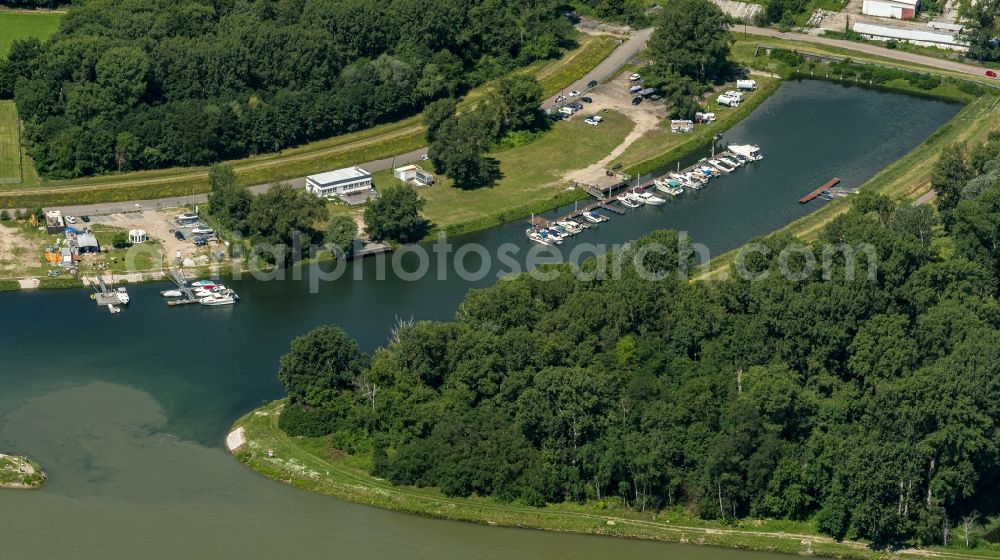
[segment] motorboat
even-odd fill
[[[118,287],[115,293],[119,303],[122,305],[128,305],[130,300],[129,296],[125,287]]]
[[[656,206],[664,204],[667,200],[650,193],[644,192],[638,195],[643,201],[644,203]]]
[[[549,240],[542,236],[537,232],[529,229],[527,232],[527,235],[529,239],[537,243],[544,245],[551,245],[551,242]]]
[[[634,201],[630,195],[626,193],[618,195],[617,200],[624,206],[631,208],[638,208],[642,203]]]
[[[683,187],[691,187],[691,181],[687,176],[676,173],[670,173],[669,178]],[[669,180],[665,182],[669,184]]]
[[[231,293],[215,293],[208,297],[200,299],[199,301],[200,305],[213,306],[233,305],[236,301],[236,297]]]
[[[167,290],[161,292],[161,296],[169,298],[174,297],[182,297],[184,293],[180,290]]]
[[[592,226],[588,222],[581,217],[579,217],[569,220],[578,227],[585,230],[590,228]]]
[[[676,196],[683,193],[683,188],[681,183],[675,179],[671,179],[669,180],[658,180],[654,181],[655,188],[660,191],[671,196]]]
[[[714,167],[719,170],[726,173],[733,171],[733,168],[721,162],[717,159],[712,159],[707,162],[710,166]]]
[[[763,156],[758,145],[728,145],[728,150],[738,156],[742,156],[751,161],[759,161],[763,159]]]
[[[190,287],[213,287],[217,284],[211,280],[199,280],[197,281],[190,282]]]
[[[638,203],[641,207],[641,205],[645,204],[645,201],[637,191],[631,191],[625,195],[630,198],[633,202]]]
[[[210,235],[214,233],[214,229],[207,227],[199,226],[191,230],[191,233],[197,235]]]
[[[595,224],[607,221],[609,221],[609,218],[595,211],[591,210],[583,213],[583,217],[587,220]]]
[[[719,159],[720,161],[729,165],[735,169],[741,165],[742,165],[742,162],[736,158],[731,156],[721,156]]]
[[[707,165],[704,165],[698,168],[706,177],[710,178],[715,177],[722,174],[716,169]]]
[[[561,244],[563,241],[561,237],[557,237],[553,235],[547,230],[540,230],[536,232],[538,236],[539,236],[549,244]]]
[[[562,220],[556,223],[560,226],[573,233],[579,233],[584,229],[581,225],[574,221]]]

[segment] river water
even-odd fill
[[[308,279],[264,282],[249,278],[231,281],[243,300],[232,308],[166,308],[158,294],[162,286],[131,287],[132,305],[116,318],[101,310],[81,291],[0,294],[0,451],[29,454],[47,469],[51,482],[37,492],[0,492],[0,552],[5,559],[247,559],[319,555],[342,558],[591,558],[744,559],[776,557],[746,552],[494,528],[428,519],[370,508],[304,492],[258,476],[232,459],[221,444],[230,422],[249,409],[283,394],[275,374],[278,360],[292,338],[324,322],[342,325],[369,350],[383,343],[397,319],[450,319],[469,288],[488,285],[509,268],[497,263],[479,278],[464,281],[453,272],[454,255],[440,260],[432,253],[428,262],[432,273],[417,281],[404,281],[390,272],[379,281],[377,259],[354,263],[339,280],[321,283],[312,291]],[[754,113],[725,134],[723,143],[759,143],[767,159],[715,181],[699,193],[688,193],[662,207],[638,209],[582,234],[573,243],[618,244],[660,227],[683,230],[717,254],[783,225],[822,204],[798,205],[798,198],[836,175],[848,187],[857,186],[919,143],[960,109],[954,104],[817,81],[786,83]],[[453,241],[476,242],[491,251],[505,243],[522,252],[529,248],[522,221]],[[412,270],[420,261],[414,254],[396,256]],[[463,261],[474,271],[482,257],[474,253]],[[436,278],[439,261],[448,265],[447,279]]]

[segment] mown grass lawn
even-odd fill
[[[0,184],[18,183],[22,180],[21,173],[21,165],[19,153],[19,140],[17,114],[14,102],[9,100],[0,102]]]
[[[633,122],[617,112],[603,113],[604,121],[597,127],[585,124],[580,114],[567,121],[558,122],[551,130],[527,145],[490,154],[499,161],[503,177],[496,185],[472,189],[455,188],[447,177],[437,176],[438,183],[431,187],[420,189],[419,194],[426,202],[423,213],[439,230],[480,220],[484,217],[511,213],[526,206],[549,203],[569,186],[560,180],[567,172],[585,167],[601,160],[624,139],[634,126]],[[375,176],[376,185],[395,180],[387,170]],[[421,164],[431,171],[430,161]]]
[[[39,11],[35,12],[4,11],[0,11],[0,58],[6,57],[11,45],[14,41],[32,37],[36,37],[43,41],[57,31],[63,14],[58,12]]]

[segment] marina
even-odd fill
[[[129,305],[130,297],[126,288],[122,286],[115,288],[113,286],[113,277],[111,278],[110,285],[105,282],[103,275],[95,277],[94,281],[90,283],[95,291],[91,297],[99,307],[106,307],[113,316],[121,312],[121,306]]]
[[[177,288],[161,291],[161,296],[168,298],[166,304],[171,307],[186,305],[200,305],[212,307],[234,305],[240,298],[234,290],[212,280],[203,280],[189,281],[185,280],[180,272],[172,269],[169,276]]]
[[[666,204],[668,199],[654,194],[654,190],[672,198],[684,194],[685,188],[697,191],[706,186],[711,179],[734,172],[745,164],[759,162],[764,158],[758,145],[747,144],[732,144],[726,151],[715,153],[714,146],[710,156],[682,169],[679,161],[676,171],[642,181],[637,181],[633,187],[629,178],[625,175],[625,180],[609,185],[583,185],[584,189],[598,200],[581,209],[577,207],[570,213],[552,220],[532,215],[525,233],[531,241],[544,245],[557,245],[589,228],[591,224],[597,224],[611,219],[597,211],[605,210],[623,217],[627,209],[636,209],[645,205],[658,206]]]

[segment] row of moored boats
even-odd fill
[[[165,297],[170,298],[186,298],[190,301],[192,299],[201,305],[210,306],[221,306],[234,304],[239,298],[235,291],[220,283],[217,283],[211,280],[200,280],[191,282],[182,289],[168,290],[160,293]]]
[[[578,234],[596,224],[607,221],[608,217],[594,210],[583,211],[577,218],[568,218],[548,223],[544,226],[529,228],[526,232],[528,238],[537,243],[544,245],[558,245],[570,237]]]
[[[654,180],[653,185],[658,191],[673,196],[681,195],[686,187],[697,191],[702,188],[713,178],[734,171],[741,166],[747,163],[761,160],[763,157],[758,147],[751,145],[730,145],[729,149],[731,153],[704,160],[682,172],[672,173]]]

